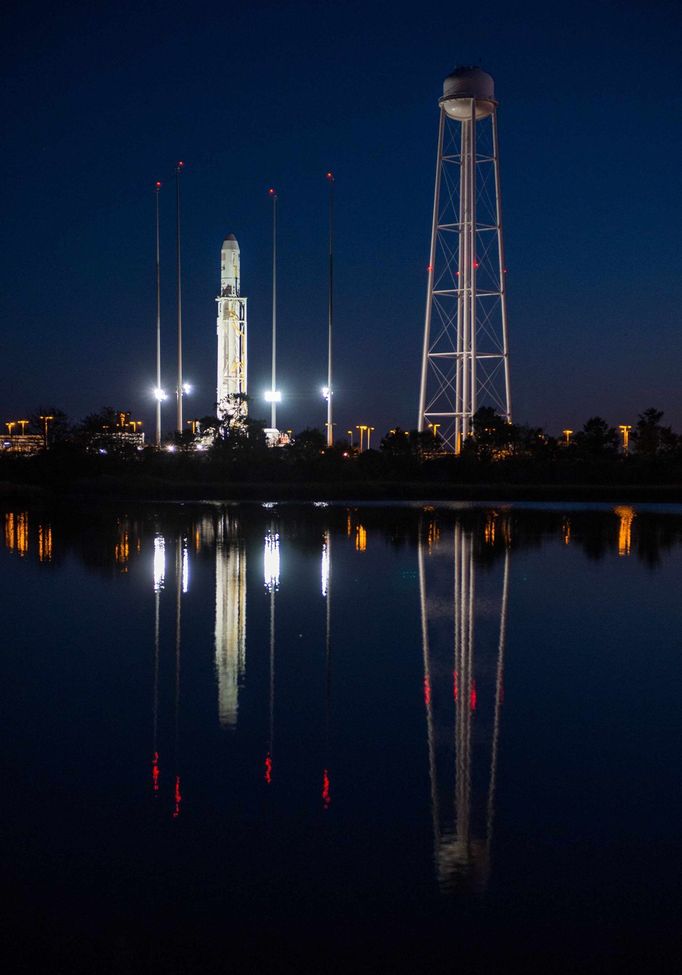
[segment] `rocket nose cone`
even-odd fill
[[[234,234],[229,234],[224,240],[222,246],[222,250],[239,250],[239,245],[236,238]]]

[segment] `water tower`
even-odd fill
[[[504,252],[503,248],[497,115],[493,78],[479,67],[458,67],[444,80],[443,95],[439,100],[440,116],[421,375],[418,426],[420,431],[432,428],[449,450],[459,453],[464,440],[472,433],[472,417],[481,406],[490,406],[511,423],[511,408]]]

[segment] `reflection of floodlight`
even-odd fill
[[[266,402],[275,403],[280,403],[282,400],[282,395],[281,391],[266,390],[264,394],[264,398]]]
[[[271,592],[279,588],[280,570],[279,533],[269,531],[265,538],[264,553],[264,583],[267,591]]]
[[[182,388],[183,393],[186,394],[190,394],[192,390],[192,388],[191,384],[187,383],[183,383]]]
[[[155,388],[154,393],[155,399],[159,402],[163,401],[168,397],[164,390],[160,388]]]
[[[324,399],[329,400],[330,390],[328,386],[324,386],[321,391]]]
[[[321,568],[321,588],[322,596],[326,597],[328,593],[330,570],[330,561],[328,541],[324,541],[322,549]]]
[[[183,538],[182,559],[182,594],[187,594],[189,587],[189,559],[187,538]]]
[[[165,541],[163,535],[157,535],[154,540],[154,557],[153,562],[154,590],[158,591],[164,588],[165,566]]]

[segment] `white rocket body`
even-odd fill
[[[246,396],[247,392],[247,299],[240,296],[240,248],[234,235],[228,235],[221,247],[221,280],[220,293],[216,300],[218,304],[217,329],[218,343],[217,374],[217,414],[219,418],[232,424],[247,416]]]

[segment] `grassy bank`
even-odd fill
[[[64,484],[44,485],[0,482],[0,498],[9,501],[63,500],[70,501],[162,500],[193,501],[289,501],[299,500],[332,501],[344,500],[373,501],[421,500],[506,501],[654,502],[682,503],[682,484],[565,484],[447,483],[440,481],[409,481],[359,480],[330,482],[266,481],[251,482],[241,481],[225,482],[167,479],[143,476],[103,475],[99,477],[81,479]]]

